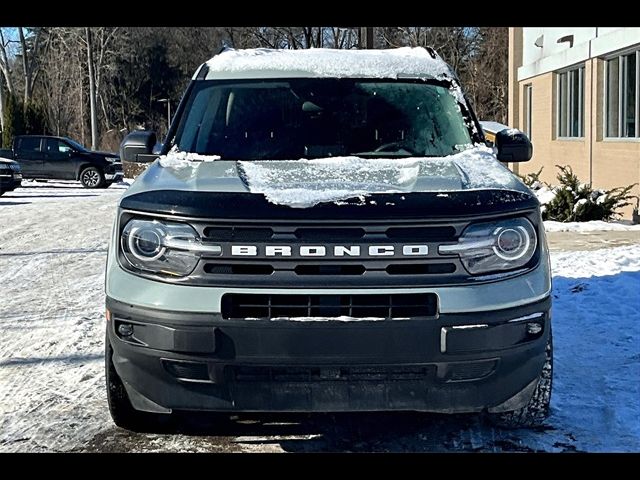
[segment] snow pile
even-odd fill
[[[178,150],[177,146],[173,146],[167,155],[159,156],[158,160],[161,166],[168,168],[181,169],[192,165],[192,162],[208,162],[218,160],[221,158],[215,155],[203,155],[195,153],[180,151]]]
[[[545,185],[535,185],[541,182],[536,182],[530,187],[533,191],[541,205],[541,211],[544,212],[547,204],[553,201],[556,195],[556,188],[550,188]]]
[[[569,222],[545,221],[544,223],[546,232],[566,232],[585,233],[597,231],[634,231],[640,233],[640,225],[633,225],[616,222],[607,222],[597,220],[599,221],[575,222]]]
[[[257,161],[238,161],[239,165],[251,193],[261,193],[272,203],[298,208],[307,208],[323,202],[336,202],[377,193],[405,193],[415,191],[429,191],[429,188],[417,188],[416,184],[420,177],[441,177],[457,181],[456,188],[441,188],[437,191],[468,190],[490,188],[507,188],[514,183],[514,176],[496,160],[490,148],[479,146],[450,156],[439,158],[367,159],[352,156],[316,159]]]
[[[317,77],[397,78],[402,75],[438,79],[448,79],[452,76],[446,63],[438,57],[434,58],[423,48],[404,47],[395,49],[367,50],[348,50],[316,48],[295,50],[264,49],[226,50],[206,62],[209,70],[206,78],[224,75],[254,72],[281,72],[283,76],[293,76],[307,75]]]

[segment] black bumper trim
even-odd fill
[[[108,328],[108,337],[114,352],[113,359],[118,375],[141,396],[165,408],[172,409],[224,411],[318,411],[413,410],[447,412],[474,412],[498,405],[517,394],[539,375],[545,360],[544,351],[550,323],[549,312],[551,300],[547,299],[529,305],[492,312],[441,314],[437,319],[331,322],[224,320],[214,314],[188,314],[145,309],[107,299],[112,318]],[[440,351],[440,331],[445,327],[486,323],[492,326],[519,325],[507,321],[543,311],[543,331],[537,336],[524,340],[516,335],[508,345],[503,335],[483,340],[483,351]],[[116,324],[124,319],[139,323],[147,332],[138,338],[145,344],[123,340],[116,332]],[[180,346],[174,333],[172,337],[158,335],[156,331],[185,332]],[[401,372],[390,376],[384,372]]]

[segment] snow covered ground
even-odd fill
[[[589,221],[587,222],[570,222],[544,221],[546,232],[560,232],[587,233],[605,231],[619,231],[634,232],[638,235],[638,239],[640,242],[640,224],[636,225],[620,222]]]
[[[553,252],[555,369],[552,413],[545,427],[537,430],[502,431],[486,425],[477,415],[448,416],[405,413],[260,417],[242,416],[223,425],[211,426],[216,417],[203,416],[181,428],[183,433],[131,434],[113,426],[106,407],[103,366],[104,306],[103,288],[106,245],[117,200],[127,185],[115,185],[106,190],[87,191],[74,182],[25,183],[25,187],[0,197],[0,419],[0,451],[452,451],[638,451],[640,447],[640,240],[636,244],[586,251]]]

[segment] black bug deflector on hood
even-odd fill
[[[479,190],[448,192],[428,192],[372,194],[362,198],[352,198],[339,203],[322,203],[309,208],[297,209],[271,203],[263,195],[243,192],[206,192],[175,190],[155,190],[133,194],[122,199],[120,205],[122,209],[169,215],[203,218],[235,219],[332,220],[351,220],[355,218],[365,220],[404,219],[431,219],[482,216],[494,214],[506,214],[535,209],[539,206],[538,200],[529,193],[510,190],[488,189]]]

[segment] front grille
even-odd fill
[[[191,284],[242,287],[249,282],[255,287],[315,288],[352,287],[355,281],[361,287],[381,287],[424,286],[462,283],[469,278],[459,259],[440,255],[437,250],[440,244],[454,242],[469,222],[462,220],[444,224],[402,220],[390,220],[385,222],[345,221],[288,222],[280,221],[245,221],[227,222],[190,222],[206,243],[221,245],[222,255],[204,257],[185,283]],[[370,247],[393,248],[393,255],[371,255]],[[425,250],[427,254],[404,254],[405,246]],[[242,246],[247,253],[241,255],[233,252],[233,247]],[[302,254],[304,247],[312,254]]]
[[[222,298],[222,315],[224,319],[235,319],[254,318],[258,319],[315,317],[320,318],[336,318],[341,317],[390,319],[424,317],[434,317],[437,312],[437,297],[433,294],[384,294],[362,295],[296,295],[266,294],[225,294]]]
[[[220,264],[206,264],[204,270],[207,274],[220,275],[271,275],[274,271],[273,265],[263,264]]]
[[[351,265],[347,264],[345,265],[299,265],[295,267],[295,273],[298,275],[362,275],[365,271],[364,265]]]
[[[454,227],[450,226],[439,226],[437,227],[394,227],[387,229],[386,234],[387,238],[408,241],[437,241],[444,242],[454,240],[456,237],[456,231]]]
[[[363,228],[353,228],[343,227],[341,228],[297,228],[294,233],[295,237],[300,240],[317,242],[318,241],[332,242],[353,241],[362,239],[366,233]]]
[[[301,367],[239,366],[231,367],[232,377],[236,382],[287,382],[296,383],[332,381],[337,382],[378,381],[380,382],[416,380],[427,380],[433,378],[435,374],[435,365],[418,365],[416,366],[369,366]]]
[[[206,227],[203,232],[203,235],[206,240],[214,242],[229,241],[261,242],[270,240],[273,236],[273,229],[266,227],[254,227],[250,228],[229,226],[231,227]]]

